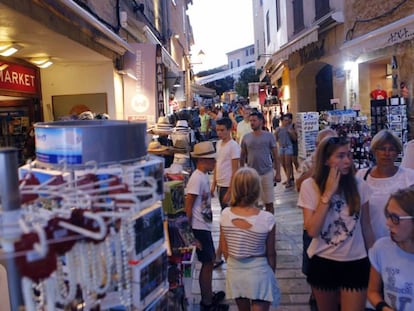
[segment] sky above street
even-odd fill
[[[226,53],[249,45],[254,44],[253,15],[252,10],[252,0],[193,0],[193,5],[189,5],[187,13],[190,18],[190,22],[192,26],[195,44],[192,47],[191,51],[193,62],[198,62],[197,55],[201,49],[205,54],[202,65],[194,65],[194,72],[197,72],[210,69],[227,64],[227,58]]]

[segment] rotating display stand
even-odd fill
[[[100,144],[111,146],[112,142],[99,139],[88,145],[83,144],[81,149],[75,149],[80,157],[74,158],[65,156],[56,163],[42,159],[19,168],[19,187],[13,180],[18,178],[9,173],[6,179],[17,189],[5,189],[10,193],[14,192],[20,200],[9,210],[7,195],[2,191],[3,217],[9,221],[1,223],[1,244],[3,251],[0,256],[13,259],[7,266],[9,274],[9,288],[13,283],[19,286],[10,302],[13,311],[23,304],[27,310],[65,310],[73,308],[79,310],[151,310],[166,298],[168,292],[167,263],[167,250],[164,227],[164,215],[160,201],[164,198],[163,177],[164,162],[162,158],[145,155],[145,140],[136,140],[137,136],[145,137],[145,126],[133,125],[135,135],[117,137],[117,127],[132,128],[128,122],[104,123],[99,124],[101,134],[111,127],[112,140],[122,141],[128,150],[115,151],[116,161],[108,153],[101,162],[84,157],[104,148]],[[85,132],[97,126],[97,122],[85,121],[81,123],[82,130],[75,129],[68,132],[66,128],[53,127],[53,132],[72,142],[72,146],[81,143]],[[75,140],[73,133],[83,134]],[[75,163],[71,160],[80,158],[84,160]],[[17,266],[17,274],[9,269]],[[50,155],[54,152],[52,148],[47,149]],[[35,135],[44,135],[41,129]],[[134,157],[126,159],[125,154]],[[21,302],[17,294],[20,290]],[[67,155],[71,149],[65,149]]]

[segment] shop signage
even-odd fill
[[[320,59],[325,54],[324,45],[325,41],[323,38],[321,41],[312,43],[299,50],[299,53],[302,65],[316,59]]]
[[[409,25],[412,27],[404,27],[395,31],[393,31],[389,33],[387,42],[390,44],[392,44],[407,40],[413,38],[414,34],[414,32],[413,25]]]
[[[126,52],[124,55],[124,70],[131,70],[135,75],[135,79],[130,78],[127,76],[124,77],[124,101],[125,105],[124,110],[125,118],[129,120],[146,120],[150,125],[155,123],[157,101],[156,68],[156,45],[148,43],[136,43],[131,45],[135,48],[135,53]]]
[[[5,90],[21,92],[28,93],[37,93],[37,85],[36,70],[32,68],[10,63],[1,63],[0,68],[4,68],[0,72],[0,89]]]

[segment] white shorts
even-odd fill
[[[262,188],[260,197],[263,203],[264,204],[273,203],[274,201],[274,171],[272,168],[269,172],[263,175],[260,175],[261,182],[261,186]]]

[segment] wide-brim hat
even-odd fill
[[[204,141],[194,145],[194,150],[195,151],[191,152],[191,156],[195,158],[216,158],[216,152],[214,146],[211,142],[207,141]]]
[[[159,117],[154,129],[153,130],[154,133],[159,134],[169,134],[172,132],[173,128],[173,127],[169,122],[168,118],[163,116],[162,116],[160,117]]]
[[[160,144],[158,141],[151,141],[148,146],[148,151],[164,151],[168,149],[168,147]]]

